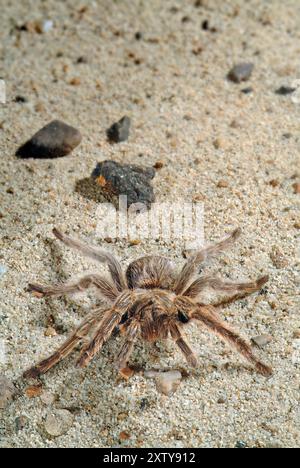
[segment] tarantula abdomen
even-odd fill
[[[132,262],[128,267],[126,271],[126,276],[128,287],[131,289],[141,288],[139,289],[153,289],[157,288],[162,289],[169,289],[174,281],[174,267],[171,261],[163,257],[155,256],[149,256],[140,258]]]

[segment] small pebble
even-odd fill
[[[7,268],[3,265],[0,264],[0,278],[7,272]]]
[[[40,385],[34,385],[26,388],[25,392],[28,398],[34,398],[41,395],[42,391],[42,386]]]
[[[226,397],[220,397],[217,401],[218,404],[225,404],[226,402]]]
[[[121,375],[125,380],[129,380],[129,378],[130,378],[134,375],[134,371],[133,369],[129,367],[125,367],[125,368],[119,370],[119,372]]]
[[[131,204],[138,203],[143,204],[149,208],[150,206],[155,200],[153,188],[150,182],[155,177],[155,170],[152,168],[143,168],[139,166],[127,165],[122,165],[114,161],[105,161],[98,163],[92,174],[92,177],[104,193],[110,198],[121,195],[127,195],[127,204],[128,208]]]
[[[163,168],[164,167],[164,163],[162,161],[158,161],[154,164],[153,168],[158,170]]]
[[[125,441],[129,439],[130,438],[130,434],[128,432],[124,431],[123,431],[119,434],[119,438],[121,441]]]
[[[217,187],[220,188],[227,188],[229,186],[228,182],[224,180],[220,180],[217,184]]]
[[[180,384],[181,378],[182,380],[182,376],[181,372],[177,371],[167,371],[169,372],[159,373],[156,377],[156,382],[157,390],[161,393],[168,396],[172,395],[177,389]]]
[[[287,95],[291,94],[297,89],[287,86],[280,86],[275,92],[276,94],[284,96]]]
[[[75,77],[71,79],[69,83],[70,85],[75,86],[79,86],[81,83],[81,81],[79,77]]]
[[[296,329],[298,330],[295,330],[293,334],[293,338],[299,339],[300,337],[300,329]]]
[[[274,245],[270,254],[270,257],[272,261],[274,266],[278,269],[286,268],[288,265],[289,264],[287,256],[284,253],[279,247],[275,246]]]
[[[26,103],[28,101],[26,97],[19,95],[18,95],[14,98],[14,102],[19,103]]]
[[[280,184],[279,180],[277,179],[273,179],[269,181],[269,184],[274,188],[278,187]]]
[[[129,245],[132,246],[136,246],[141,244],[141,240],[137,239],[131,239],[133,240],[129,240]]]
[[[273,341],[273,337],[270,335],[264,334],[262,335],[256,336],[252,338],[251,339],[251,340],[255,345],[259,347],[263,347],[267,345],[268,344]]]
[[[78,130],[58,120],[54,120],[38,131],[35,135],[17,150],[16,155],[22,158],[55,158],[64,156],[70,153],[81,142],[82,136]]]
[[[293,186],[294,192],[295,194],[299,194],[300,192],[300,183],[294,183]]]
[[[25,428],[26,425],[28,420],[26,416],[22,415],[15,419],[15,426],[16,432],[17,432]]]
[[[17,393],[16,389],[13,383],[9,380],[2,374],[0,374],[0,409],[4,409]]]
[[[56,330],[52,327],[50,326],[45,330],[44,335],[44,336],[51,337],[56,336],[57,334]]]
[[[251,87],[248,87],[244,88],[240,91],[245,94],[249,94],[253,92],[253,88]]]
[[[41,401],[46,405],[50,405],[54,403],[55,399],[55,396],[51,393],[47,391],[43,391],[40,396]]]
[[[131,122],[129,117],[128,116],[124,116],[117,122],[112,125],[107,131],[107,136],[109,140],[114,142],[117,143],[122,142],[127,140],[129,136],[129,131]]]
[[[88,62],[88,58],[85,56],[80,56],[79,58],[78,56],[76,63],[79,64],[87,64]]]
[[[63,409],[59,409],[48,413],[45,422],[44,427],[47,434],[53,437],[57,437],[62,435],[66,433],[72,426],[74,421],[74,417],[70,411]]]
[[[53,27],[53,21],[51,20],[45,20],[42,25],[42,32],[45,33],[49,32]]]
[[[241,83],[239,82],[245,81],[249,79],[252,73],[254,66],[252,63],[239,63],[232,68],[228,74],[228,79],[236,83]]]
[[[216,138],[216,139],[213,143],[215,148],[218,149],[226,150],[228,147],[228,141],[226,139],[219,137],[220,138]]]
[[[140,409],[143,410],[147,409],[150,405],[150,403],[148,399],[146,398],[142,398],[140,402]]]
[[[202,25],[202,30],[207,31],[209,31],[209,22],[206,18],[205,21],[204,19],[202,23],[201,27]]]
[[[247,448],[247,444],[243,441],[237,441],[236,446],[235,444],[235,448],[239,449],[243,449]]]

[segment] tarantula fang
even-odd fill
[[[180,272],[176,273],[170,261],[164,257],[154,256],[144,257],[132,262],[124,274],[120,264],[112,254],[80,242],[54,229],[53,234],[66,245],[79,251],[84,255],[102,263],[107,263],[111,278],[108,279],[98,274],[90,274],[76,282],[51,286],[42,286],[38,284],[29,284],[29,290],[39,297],[57,296],[83,291],[92,286],[96,287],[107,303],[106,307],[97,309],[87,317],[59,349],[50,356],[24,373],[25,377],[35,378],[46,372],[72,352],[77,345],[81,345],[80,355],[77,364],[81,367],[87,366],[109,338],[117,326],[124,335],[124,340],[116,358],[116,363],[119,370],[125,369],[137,338],[152,342],[171,337],[191,366],[197,366],[197,360],[183,333],[183,327],[194,320],[234,348],[263,375],[268,376],[272,374],[271,368],[259,360],[253,353],[250,345],[219,316],[218,308],[261,289],[268,280],[268,276],[264,276],[253,282],[241,282],[235,283],[208,276],[195,278],[203,261],[230,246],[240,236],[240,228],[236,230],[223,240],[194,253],[187,261]],[[205,304],[200,301],[201,292],[206,288],[225,293],[232,293],[232,295],[212,304]]]

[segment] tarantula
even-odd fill
[[[209,257],[224,250],[238,238],[241,232],[238,228],[230,235],[218,243],[207,247],[193,254],[186,262],[179,274],[176,274],[169,259],[157,256],[150,256],[138,259],[129,265],[124,275],[120,264],[112,254],[80,242],[54,229],[53,234],[66,245],[76,249],[84,255],[102,263],[107,263],[111,276],[110,280],[98,274],[87,275],[77,282],[52,286],[42,286],[38,284],[29,284],[29,290],[39,297],[58,296],[83,291],[93,285],[97,288],[107,303],[107,307],[99,308],[89,315],[59,349],[49,357],[24,373],[25,377],[36,377],[43,374],[71,353],[77,345],[81,342],[81,352],[77,363],[81,367],[87,366],[118,326],[125,338],[116,358],[116,364],[120,371],[126,367],[135,342],[140,337],[147,341],[154,342],[160,339],[166,339],[170,335],[191,366],[196,366],[197,359],[185,338],[182,330],[186,324],[193,321],[197,322],[232,346],[254,366],[258,372],[266,376],[271,375],[272,370],[254,355],[250,346],[231,328],[219,317],[217,309],[238,299],[261,289],[269,277],[264,276],[253,282],[244,282],[234,283],[207,276],[195,278],[201,263]],[[199,296],[205,288],[236,294],[210,305],[199,302]],[[92,333],[91,341],[86,339]]]

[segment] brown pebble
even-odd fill
[[[224,180],[220,180],[217,184],[217,187],[220,188],[227,188],[229,186],[228,182]]]
[[[300,183],[294,183],[293,186],[294,192],[295,194],[299,194],[300,192]]]
[[[279,186],[280,184],[280,182],[276,179],[271,179],[273,180],[269,181],[269,183],[273,188],[274,186],[274,188]]]
[[[219,404],[225,404],[226,403],[226,399],[224,398],[219,398],[217,402]]]
[[[300,222],[295,222],[294,224],[294,228],[299,229],[300,229]]]
[[[41,395],[43,390],[41,385],[34,385],[26,388],[25,392],[28,398],[34,398]]]
[[[119,438],[121,441],[125,441],[129,439],[131,438],[129,437],[131,437],[129,433],[125,431],[123,431],[119,434]]]
[[[136,246],[141,244],[141,240],[137,239],[133,239],[135,240],[130,240],[129,243],[130,246]]]
[[[197,202],[195,203],[199,202],[204,201],[206,198],[204,194],[199,193],[195,195],[194,194],[193,201],[193,202]]]
[[[222,149],[224,150],[228,148],[228,143],[226,139],[219,137],[221,138],[216,138],[213,144],[216,149]]]
[[[128,414],[124,413],[119,413],[117,417],[118,421],[124,421],[128,416]]]
[[[300,337],[300,329],[296,329],[298,330],[295,330],[293,334],[293,338],[299,339]]]
[[[230,126],[232,128],[237,129],[242,127],[241,121],[236,119],[235,119],[231,121]]]
[[[70,85],[74,86],[78,86],[82,83],[81,82],[80,78],[76,77],[70,80]]]
[[[273,341],[273,337],[270,335],[265,334],[261,335],[251,338],[251,340],[255,345],[259,347],[263,347],[267,345],[268,344]]]
[[[153,167],[158,170],[163,168],[164,167],[164,163],[161,161],[157,161],[154,165]]]
[[[134,375],[134,371],[133,369],[129,367],[125,367],[125,368],[119,370],[120,375],[126,380],[127,380],[133,376]]]

